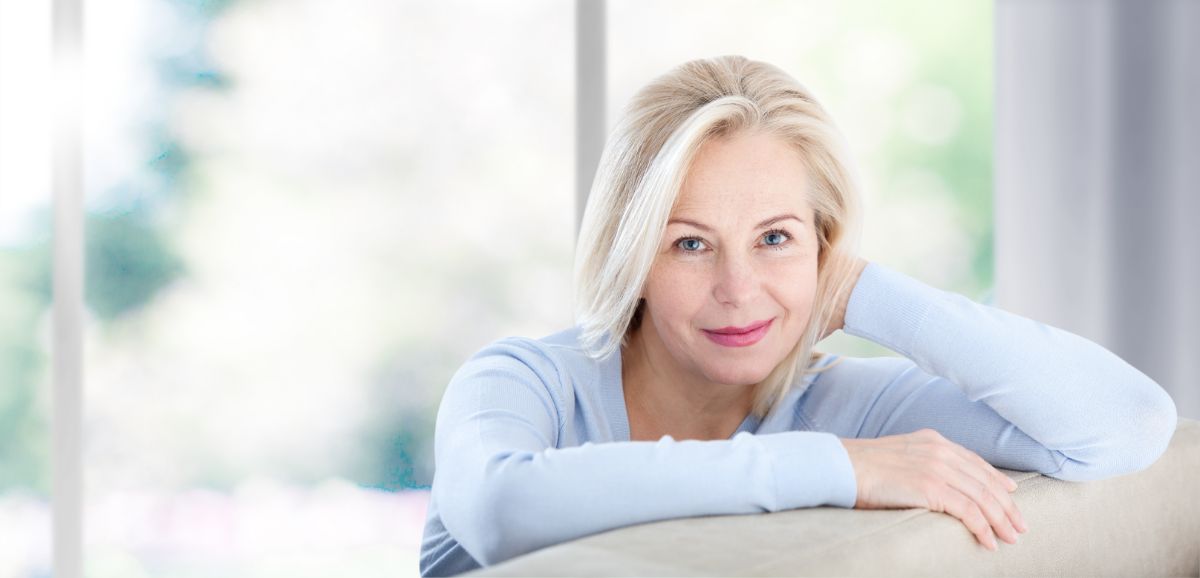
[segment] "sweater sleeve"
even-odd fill
[[[1096,343],[1066,331],[926,285],[906,275],[872,262],[864,269],[847,303],[844,332],[874,341],[903,355],[908,359],[881,359],[869,365],[867,380],[883,384],[859,428],[864,437],[876,437],[931,428],[1002,468],[1036,471],[1064,480],[1086,481],[1126,474],[1148,467],[1162,455],[1175,431],[1177,418],[1174,401],[1155,381]]]
[[[839,439],[831,433],[794,431],[756,436],[742,431],[729,440],[677,440],[667,435],[656,441],[585,442],[577,447],[555,448],[562,423],[563,404],[557,366],[537,350],[501,341],[473,356],[453,377],[440,404],[435,429],[435,478],[432,491],[447,530],[471,556],[485,566],[558,543],[618,527],[666,519],[705,515],[744,514],[825,505],[853,508],[857,492],[852,464]]]

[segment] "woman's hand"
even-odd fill
[[[1022,532],[1028,530],[1010,494],[1018,485],[971,451],[945,438],[935,430],[926,428],[912,433],[869,439],[841,439],[850,457],[856,475],[858,492],[855,509],[922,508],[951,515],[961,520],[982,545],[992,550],[998,550],[994,536],[998,535],[1011,545],[1016,543],[1018,529]]]
[[[850,295],[868,261],[859,257],[855,257],[853,265],[849,273],[849,288],[841,298],[820,339],[824,339],[834,332],[843,328],[845,312]]]

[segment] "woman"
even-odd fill
[[[1081,482],[1145,469],[1163,453],[1177,425],[1174,402],[1155,382],[1099,345],[1067,332],[932,287],[855,254],[860,204],[849,158],[828,115],[804,87],[774,66],[735,55],[684,63],[637,93],[606,145],[585,213],[576,255],[577,326],[540,339],[502,338],[469,359],[448,384],[436,419],[435,474],[420,563],[423,577],[457,574],[571,539],[627,525],[678,517],[765,512],[824,505],[851,508],[925,508],[955,516],[984,547],[996,550],[994,535],[1011,544],[1027,528],[1009,494],[1017,485],[992,465]],[[814,344],[838,329],[879,343],[905,356],[863,359],[815,353]]]

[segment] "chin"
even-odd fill
[[[733,385],[753,385],[761,382],[769,375],[773,367],[757,368],[735,367],[729,367],[729,365],[738,365],[734,362],[725,366],[712,368],[705,372],[709,379],[717,383]]]

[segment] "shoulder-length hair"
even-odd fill
[[[628,103],[604,147],[583,217],[575,254],[575,316],[583,349],[596,360],[612,354],[640,324],[643,300],[639,299],[674,203],[695,154],[705,141],[747,131],[767,131],[798,148],[809,175],[809,195],[819,247],[817,290],[808,325],[793,349],[756,388],[752,412],[761,419],[788,392],[799,370],[815,373],[814,364],[822,355],[814,349],[838,302],[852,287],[849,279],[858,247],[861,220],[860,197],[854,165],[841,136],[828,114],[806,87],[775,66],[734,54],[685,62],[641,88]]]

